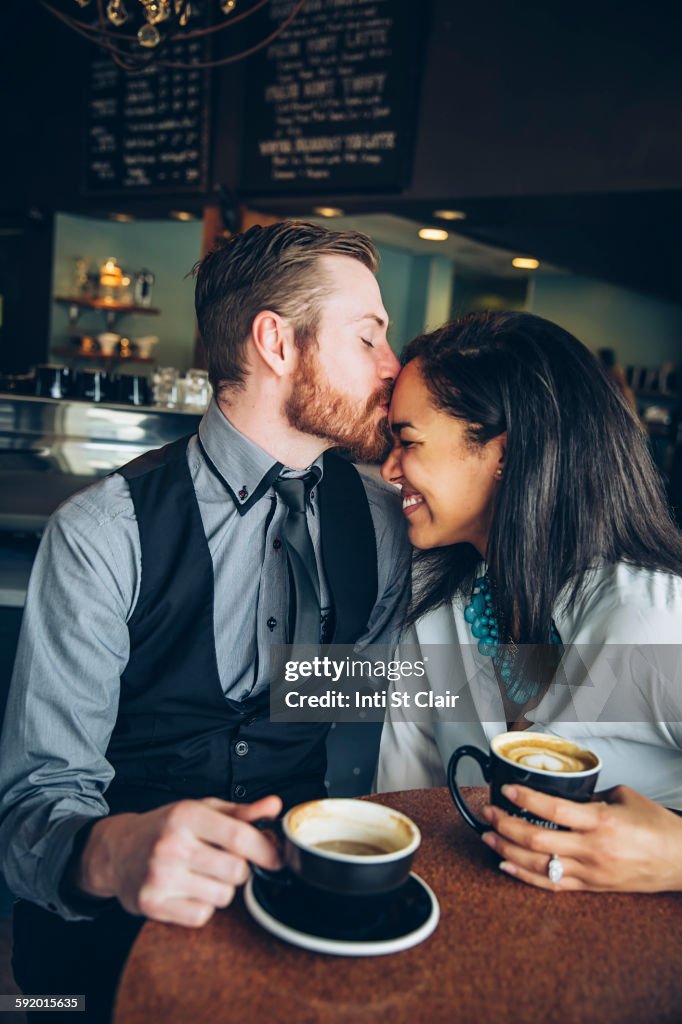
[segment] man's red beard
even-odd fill
[[[297,383],[284,408],[289,424],[297,430],[328,441],[333,446],[349,449],[358,460],[368,462],[379,462],[385,458],[392,443],[386,414],[377,415],[377,408],[389,405],[393,385],[390,380],[374,392],[365,403],[361,403],[335,388],[320,370],[315,347],[311,345],[301,353],[297,374]]]

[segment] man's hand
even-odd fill
[[[596,795],[593,802],[582,804],[550,796],[522,786],[504,786],[502,792],[507,799],[535,815],[562,826],[569,831],[557,831],[533,825],[496,807],[486,807],[483,813],[492,830],[483,834],[483,841],[503,858],[500,868],[522,881],[545,889],[638,892],[682,891],[682,818],[625,786],[619,786]],[[558,884],[549,880],[547,868],[551,854],[559,856],[565,873]]]
[[[281,811],[281,800],[273,795],[252,804],[234,804],[215,798],[182,801],[142,814],[122,814],[104,818],[93,827],[82,854],[74,880],[77,887],[89,895],[100,897],[116,897],[127,911],[159,921],[197,927],[206,923],[218,907],[225,907],[232,901],[236,888],[249,878],[249,861],[268,869],[278,869],[281,865],[278,853],[272,842],[247,822],[276,816]]]

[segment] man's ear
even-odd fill
[[[293,329],[287,320],[273,311],[265,310],[258,313],[253,320],[250,339],[253,347],[253,357],[259,359],[264,363],[278,376],[283,376],[290,371],[295,354],[294,333]]]

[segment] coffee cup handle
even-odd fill
[[[285,867],[277,871],[269,870],[249,861],[250,868],[253,874],[262,879],[270,883],[283,884],[289,885],[292,881],[292,875],[289,869]],[[274,832],[281,846],[283,838],[282,819],[281,817],[272,819],[259,819],[249,822],[252,826],[261,831],[270,831]]]
[[[465,745],[458,748],[454,751],[450,759],[447,772],[449,790],[455,805],[467,824],[480,834],[490,830],[490,826],[473,814],[463,799],[456,780],[456,771],[460,760],[465,757],[470,757],[477,761],[481,768],[486,782],[490,779],[491,758],[478,748],[469,745]]]

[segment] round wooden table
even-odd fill
[[[413,867],[436,892],[442,915],[436,932],[422,944],[398,954],[368,958],[348,958],[311,953],[289,946],[260,928],[250,917],[239,894],[231,908],[219,912],[199,931],[147,922],[134,945],[121,980],[115,1010],[115,1024],[148,1024],[151,1019],[170,1024],[247,1021],[266,1024],[483,1024],[653,1024],[682,1021],[682,895],[554,894],[529,887],[498,872],[496,858],[459,817],[445,789],[385,794],[372,798],[406,812],[422,829],[423,843]],[[475,805],[483,802],[484,790],[469,790],[466,797]]]

